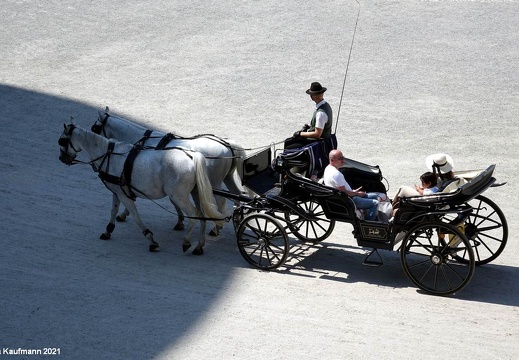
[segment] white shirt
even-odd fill
[[[316,119],[315,128],[316,128],[324,129],[326,122],[327,124],[328,118],[327,114],[323,111],[318,111],[316,115]],[[323,100],[316,104],[316,108],[320,108],[318,107],[325,103],[327,103],[326,102],[323,98]]]
[[[423,195],[431,195],[439,191],[438,187],[435,186],[435,187],[423,189]]]
[[[328,165],[325,169],[323,177],[324,184],[331,187],[337,188],[341,186],[344,186],[347,191],[352,191],[352,189],[348,183],[345,179],[343,174],[337,169],[333,166],[332,165]]]

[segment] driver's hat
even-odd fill
[[[312,95],[320,94],[324,93],[327,89],[326,87],[322,87],[322,85],[318,82],[312,82],[310,88],[307,90],[306,91],[307,94]]]

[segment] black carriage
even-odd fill
[[[450,193],[407,198],[402,198],[399,210],[391,221],[368,221],[359,217],[353,201],[343,192],[319,183],[308,177],[319,173],[327,163],[328,146],[322,142],[297,151],[285,152],[272,159],[272,149],[268,148],[245,159],[241,173],[243,184],[259,195],[254,197],[236,196],[224,191],[214,191],[219,194],[240,201],[241,205],[235,207],[233,217],[239,251],[252,266],[265,270],[275,269],[284,264],[290,252],[289,233],[305,242],[315,243],[325,240],[332,232],[337,221],[353,224],[353,234],[359,246],[373,249],[366,259],[367,264],[379,264],[374,258],[379,249],[399,251],[402,266],[405,273],[416,286],[429,293],[440,295],[452,294],[464,288],[471,280],[475,267],[492,261],[502,252],[506,244],[508,233],[506,219],[497,205],[481,194],[496,182],[493,173],[495,166],[490,166]],[[341,170],[353,188],[361,186],[367,191],[386,192],[384,180],[378,167],[347,159]],[[301,175],[298,169],[306,169],[306,174]]]

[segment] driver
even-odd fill
[[[301,131],[296,131],[293,136],[285,141],[285,149],[299,148],[319,139],[329,137],[332,133],[332,109],[329,103],[324,98],[324,92],[328,89],[317,82],[312,82],[310,88],[306,92],[315,103],[316,107],[311,120],[310,125],[305,124]]]

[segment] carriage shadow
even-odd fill
[[[365,266],[364,261],[372,249],[344,244],[323,242],[318,244],[308,244],[294,241],[291,245],[290,253],[284,267],[280,268],[280,272],[288,275],[317,278],[328,281],[335,281],[347,283],[364,283],[392,288],[413,288],[414,286],[406,276],[401,266],[399,251],[378,250],[384,264],[380,266]],[[519,285],[516,280],[519,276],[519,268],[510,266],[490,264],[477,266],[473,277],[469,284],[461,291],[453,296],[461,300],[472,301],[511,306],[519,306]],[[417,292],[429,295],[417,288]]]
[[[363,265],[364,260],[371,250],[352,245],[324,242],[316,244],[308,244],[294,241],[291,245],[290,253],[285,265],[280,271],[284,273],[296,276],[311,277],[334,281],[349,283],[363,282],[396,288],[403,288],[411,285],[401,269],[397,252],[379,251],[383,261],[383,265],[379,267]]]

